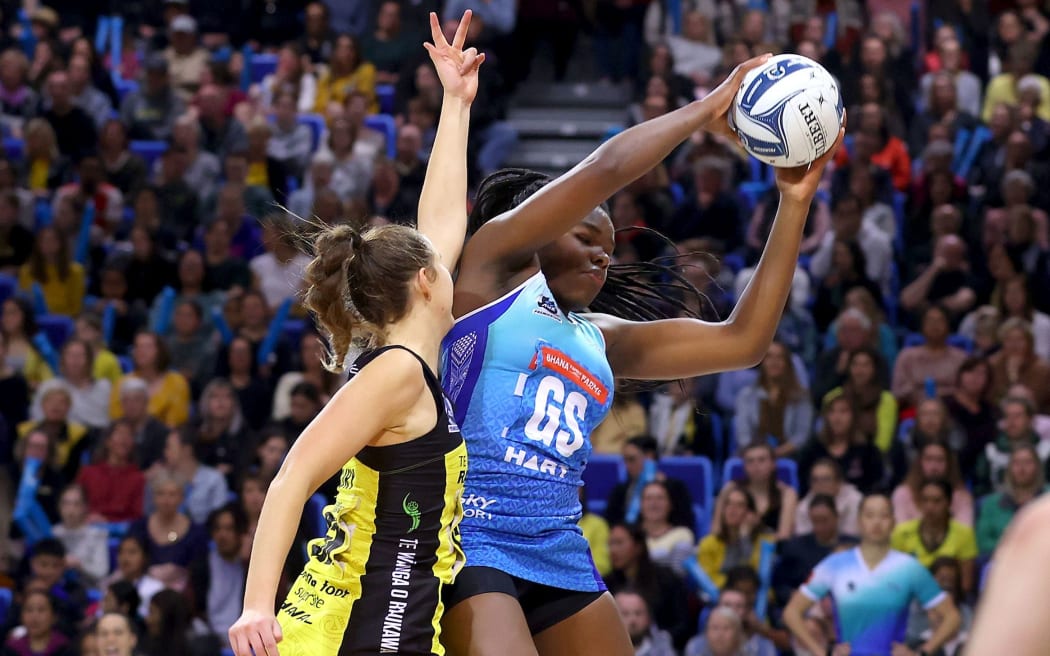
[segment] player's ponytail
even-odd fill
[[[419,270],[433,267],[434,254],[429,244],[416,230],[403,226],[389,225],[360,232],[347,224],[322,228],[315,238],[313,246],[314,258],[304,271],[305,292],[302,304],[312,313],[327,336],[328,348],[324,365],[331,372],[341,372],[354,339],[363,339],[373,345],[381,344],[385,328],[408,313],[410,298],[409,283]]]

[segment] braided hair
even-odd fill
[[[700,309],[711,306],[710,299],[682,275],[680,260],[692,253],[676,254],[648,262],[612,264],[608,269],[606,282],[587,310],[633,321],[650,321],[679,316],[701,318]],[[475,234],[486,222],[518,206],[551,181],[549,176],[527,169],[508,168],[494,172],[481,182],[468,223],[468,236]],[[674,252],[675,247],[672,241],[657,231],[647,228],[625,228],[624,230],[642,230],[658,237]],[[604,203],[600,208],[608,215],[609,209]]]

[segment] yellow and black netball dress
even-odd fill
[[[284,638],[278,647],[282,656],[340,656],[372,654],[444,654],[439,640],[442,586],[451,583],[464,561],[459,542],[459,522],[462,517],[461,494],[467,468],[467,453],[450,405],[428,365],[420,359],[424,375],[437,407],[437,424],[428,434],[402,444],[365,448],[343,467],[336,502],[323,510],[328,533],[308,543],[309,560],[277,614]],[[379,355],[392,346],[369,351],[358,357],[350,371],[351,377]]]

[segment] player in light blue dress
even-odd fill
[[[809,579],[792,598],[784,612],[784,621],[801,644],[813,654],[826,654],[827,647],[814,638],[807,629],[804,617],[811,606],[829,596],[833,607],[837,640],[836,653],[848,653],[852,656],[920,656],[933,654],[953,638],[960,625],[960,616],[950,596],[940,588],[930,572],[913,557],[890,548],[890,538],[894,524],[892,504],[887,496],[875,494],[866,496],[862,503],[859,517],[860,545],[828,556],[815,567]],[[904,645],[910,604],[917,601],[929,614],[936,629],[931,637],[915,651]]]
[[[764,63],[765,56],[743,64],[703,100],[618,134],[564,176],[552,181],[537,173],[521,170],[497,172],[481,184],[471,218],[472,233],[460,261],[452,313],[458,321],[443,343],[442,378],[467,444],[471,462],[465,484],[462,541],[468,562],[447,594],[442,639],[450,654],[626,656],[635,652],[615,606],[596,571],[577,522],[582,512],[577,491],[590,452],[589,433],[603,420],[611,404],[615,378],[673,380],[756,365],[771,341],[788,293],[810,204],[833,148],[809,167],[776,171],[781,200],[767,249],[752,281],[728,319],[714,324],[691,318],[664,318],[665,298],[655,280],[632,275],[640,270],[610,265],[615,245],[613,224],[600,203],[657,165],[679,144],[700,128],[735,139],[725,119],[746,72]],[[418,229],[428,235],[442,226],[421,216]]]

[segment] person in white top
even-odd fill
[[[71,398],[71,406],[68,416],[69,421],[81,424],[89,428],[103,428],[109,424],[109,408],[111,389],[111,382],[107,379],[94,379],[92,372],[94,353],[90,345],[80,340],[73,339],[66,342],[61,352],[60,365],[60,377],[45,382],[38,387],[33,399],[30,415],[34,421],[44,420],[43,402],[44,398],[57,390],[65,392]]]
[[[682,35],[669,35],[666,40],[675,61],[675,72],[691,79],[698,84],[707,84],[714,70],[722,62],[722,50],[715,44],[711,24],[707,17],[699,11],[690,11],[683,18]]]
[[[683,564],[695,551],[696,541],[693,531],[686,527],[673,525],[670,521],[671,498],[665,483],[658,480],[649,483],[643,488],[640,511],[640,524],[646,536],[647,547],[652,561],[671,569],[680,576],[686,575]]]
[[[296,248],[294,243],[295,233],[292,225],[285,217],[277,215],[266,219],[263,226],[263,245],[267,252],[254,258],[248,263],[254,278],[254,287],[261,292],[270,308],[276,308],[289,298],[295,298],[301,290],[304,271],[311,259]]]
[[[105,577],[109,569],[108,535],[107,530],[87,523],[88,508],[84,491],[79,485],[71,485],[62,492],[59,501],[59,510],[61,522],[52,528],[53,535],[60,540],[67,550],[66,567],[76,571],[86,585],[91,585]]]
[[[844,481],[840,466],[832,459],[820,459],[810,468],[809,491],[796,507],[794,534],[798,536],[812,532],[813,528],[809,513],[810,504],[815,496],[822,494],[833,498],[837,509],[839,534],[857,536],[859,531],[858,522],[859,505],[863,498],[861,492],[850,483]]]

